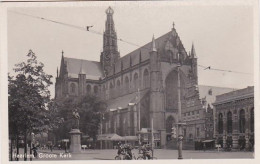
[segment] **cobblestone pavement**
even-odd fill
[[[38,158],[33,159],[33,161],[38,160],[113,160],[117,153],[117,150],[113,149],[107,149],[105,150],[82,150],[82,153],[73,154],[69,153],[65,153],[65,151],[63,150],[53,150],[52,152],[49,150],[39,150],[38,153]],[[232,158],[230,159],[243,158],[254,158],[254,153],[252,152],[227,152],[219,151],[221,152],[215,151],[203,151],[187,150],[183,150],[183,159],[227,159]],[[159,159],[173,159],[177,160],[178,155],[178,151],[176,150],[159,149],[155,149],[154,154],[154,156],[158,158]],[[138,156],[138,150],[134,149],[133,152],[136,157]],[[23,160],[23,157],[22,159],[19,160]],[[19,152],[22,153],[22,151]]]

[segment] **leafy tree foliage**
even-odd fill
[[[50,99],[50,93],[48,87],[52,84],[51,80],[52,76],[45,73],[43,69],[45,64],[38,62],[36,56],[30,49],[27,57],[28,57],[27,61],[16,64],[14,70],[16,75],[11,77],[8,73],[8,90],[9,120],[9,133],[10,137],[15,136],[23,135],[26,144],[26,137],[33,132],[36,134],[41,132],[47,130],[49,125],[50,121],[48,117],[48,111],[46,107]]]

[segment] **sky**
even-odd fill
[[[208,66],[215,68],[240,72],[251,73],[249,74],[241,74],[237,73],[205,70],[198,66],[199,81],[199,85],[216,86],[234,88],[242,88],[254,85],[254,57],[253,8],[249,6],[207,6],[195,5],[191,6],[176,4],[151,3],[147,5],[135,2],[133,3],[104,3],[97,5],[86,4],[81,6],[45,7],[16,7],[8,8],[7,18],[8,60],[8,72],[13,73],[14,64],[25,61],[27,54],[31,48],[40,61],[46,65],[44,69],[46,73],[53,75],[53,84],[50,89],[53,98],[54,96],[54,87],[57,68],[60,66],[62,49],[65,55],[63,56],[89,60],[99,61],[103,42],[103,36],[74,28],[14,13],[17,12],[41,17],[82,27],[93,25],[92,30],[102,33],[105,27],[106,16],[105,11],[109,5],[114,9],[114,21],[118,37],[127,41],[141,46],[151,41],[153,35],[157,38],[171,30],[173,22],[183,44],[187,52],[191,50],[192,43],[194,43],[199,65]],[[123,56],[139,47],[128,44],[122,42],[118,42],[118,46],[121,56]]]

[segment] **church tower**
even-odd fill
[[[106,75],[111,71],[113,71],[114,63],[115,65],[116,61],[120,58],[120,55],[118,51],[117,40],[117,36],[114,25],[113,16],[114,10],[110,7],[106,10],[107,18],[105,26],[105,30],[103,36],[103,51],[101,54],[100,61],[102,65],[104,71]]]

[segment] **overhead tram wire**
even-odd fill
[[[70,24],[57,21],[42,17],[38,16],[36,16],[19,12],[9,10],[9,11],[19,15],[22,15],[38,19],[51,22],[54,23],[66,26],[80,30],[93,33],[93,34],[102,35],[100,36],[106,35],[104,32],[104,34],[100,32],[86,28],[91,26],[82,27]],[[200,67],[204,68],[204,70],[208,70],[219,71],[233,73],[244,74],[249,75],[253,75],[250,73],[241,72],[235,71],[227,70],[212,68],[211,66],[207,66],[197,65]],[[121,38],[113,38],[117,40],[133,46],[140,48],[149,50],[151,50],[143,46],[138,45],[134,43],[124,40]]]
[[[205,69],[203,70],[206,70],[219,71],[224,72],[235,73],[248,75],[252,75],[252,73],[241,72],[237,71],[227,70],[222,69],[212,68],[211,66],[207,66],[197,65],[200,67]]]
[[[32,15],[19,12],[13,11],[9,11],[20,15],[22,15],[38,19],[42,20],[47,21],[58,24],[70,27],[80,30],[89,32],[95,34],[100,35],[102,36],[107,34],[104,34],[100,32],[93,30],[92,30],[88,28],[88,29],[85,27],[90,27],[91,26],[82,27],[70,24],[57,21],[49,19],[43,17],[37,16]],[[122,42],[126,43],[130,45],[149,50],[148,48],[138,45],[134,43],[132,43],[121,38],[112,38]]]

